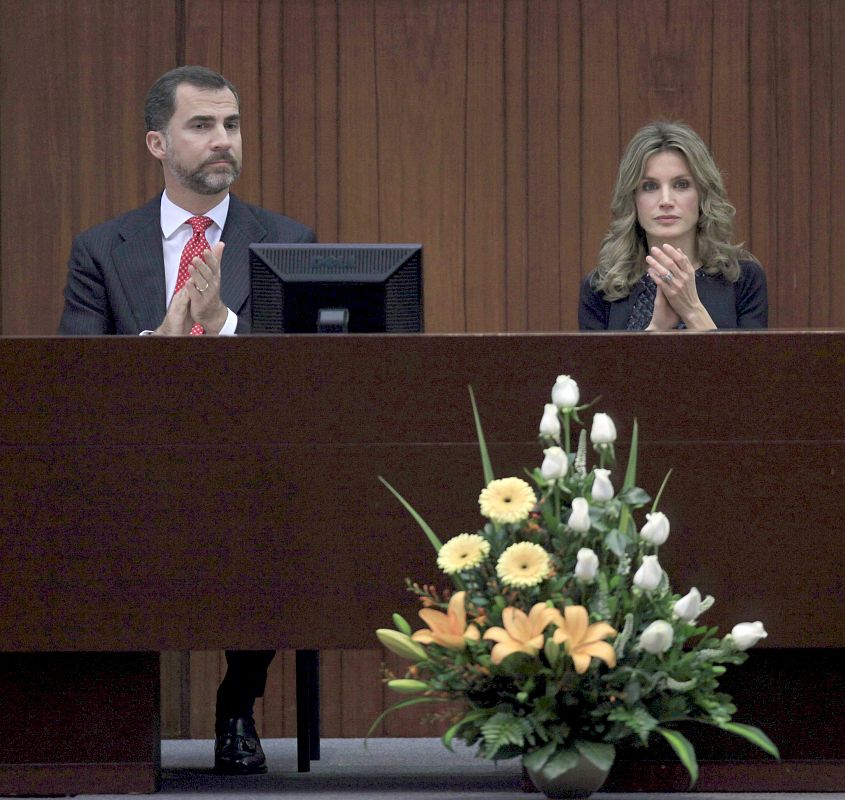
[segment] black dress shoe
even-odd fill
[[[215,771],[224,774],[235,774],[239,775],[265,773],[267,769],[265,756],[253,720],[249,718],[232,718],[220,724],[215,740]]]

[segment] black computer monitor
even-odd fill
[[[253,333],[302,333],[335,332],[366,333],[423,332],[422,271],[422,246],[418,244],[280,244],[250,244],[251,313]]]

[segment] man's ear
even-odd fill
[[[165,135],[159,131],[147,131],[145,140],[147,147],[150,152],[156,159],[161,160],[165,159],[166,149]]]

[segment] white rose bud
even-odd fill
[[[584,497],[573,498],[572,505],[572,511],[568,520],[568,526],[573,530],[580,533],[585,533],[589,531],[591,527],[591,522],[589,514],[589,503]]]
[[[730,635],[737,649],[744,651],[755,645],[762,639],[768,636],[761,621],[757,621],[752,623],[740,623],[734,626]]]
[[[658,587],[663,575],[663,571],[658,561],[657,555],[643,556],[642,564],[635,574],[633,581],[635,586],[646,591],[652,591]]]
[[[549,403],[544,405],[544,413],[540,423],[540,434],[551,437],[557,441],[560,441],[560,434],[561,430],[560,421],[558,417],[558,409],[554,404]]]
[[[577,383],[567,375],[559,375],[552,390],[552,401],[555,406],[559,408],[572,408],[577,406],[580,397],[579,390]]]
[[[543,450],[544,458],[541,468],[541,473],[544,479],[551,481],[562,478],[567,474],[568,466],[568,459],[567,455],[561,447],[555,446]]]
[[[654,545],[659,546],[665,543],[668,537],[670,530],[670,524],[666,515],[661,512],[655,512],[646,514],[647,521],[640,532],[641,538],[647,542]]]
[[[596,413],[593,418],[593,422],[590,436],[592,444],[611,444],[615,442],[617,435],[615,425],[610,417],[604,413]]]
[[[664,620],[658,620],[651,623],[642,633],[639,640],[639,643],[642,649],[650,653],[655,654],[665,653],[671,648],[674,636],[674,632],[670,623]]]
[[[697,588],[693,587],[690,592],[675,603],[673,608],[676,615],[681,619],[688,622],[693,622],[700,614],[701,596]]]
[[[607,469],[597,468],[594,470],[595,478],[592,488],[592,498],[597,501],[603,502],[612,499],[614,495],[614,489],[609,477],[611,471]]]
[[[575,576],[581,580],[586,582],[590,582],[594,580],[598,571],[599,563],[598,557],[592,549],[586,548],[582,548],[578,551],[576,565],[574,571]]]

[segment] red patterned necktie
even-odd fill
[[[189,277],[188,269],[194,257],[201,257],[203,252],[210,247],[205,235],[206,229],[213,223],[213,219],[203,216],[195,216],[187,220],[193,230],[193,234],[184,248],[180,258],[174,294],[178,292],[185,284]],[[204,335],[204,329],[200,324],[195,323],[190,331],[190,335]]]

